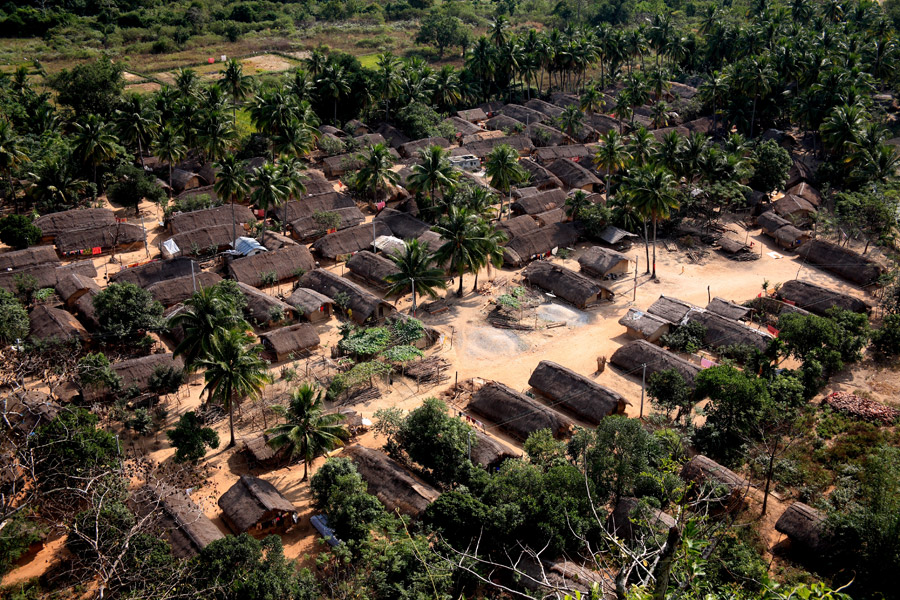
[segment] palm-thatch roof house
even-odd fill
[[[774,209],[777,214],[787,219],[795,224],[807,223],[812,215],[816,214],[817,208],[801,197],[789,194],[787,194],[774,203]]]
[[[539,287],[570,303],[579,308],[583,308],[595,304],[601,300],[610,300],[614,294],[610,289],[577,272],[562,266],[546,261],[536,261],[528,266],[523,274],[528,283]]]
[[[726,236],[724,236],[718,240],[719,249],[727,254],[734,255],[750,252],[750,247],[745,243]]]
[[[557,176],[552,173],[545,167],[529,158],[525,158],[520,160],[519,164],[530,174],[530,184],[540,190],[544,190],[563,187],[562,183]]]
[[[473,108],[471,109],[466,109],[457,111],[456,116],[471,123],[478,123],[487,120],[487,114],[480,108]]]
[[[581,189],[587,192],[594,192],[596,187],[602,184],[599,178],[587,169],[570,159],[558,159],[548,165],[548,170],[558,177],[567,188],[572,189]]]
[[[254,287],[238,281],[237,285],[243,294],[246,301],[244,312],[246,318],[256,329],[267,329],[278,324],[282,325],[296,321],[298,317],[298,311],[291,305]]]
[[[542,360],[531,375],[528,383],[540,394],[552,401],[554,406],[558,405],[573,414],[579,419],[593,425],[597,424],[605,417],[616,414],[624,414],[626,405],[630,403],[618,393],[595,382],[586,377],[556,363]]]
[[[382,452],[355,444],[345,448],[343,452],[350,457],[362,478],[367,483],[369,492],[377,497],[389,512],[397,511],[415,518],[422,514],[425,510],[440,494],[437,490],[421,482]]]
[[[99,292],[101,287],[91,278],[74,272],[58,278],[55,288],[57,294],[67,307],[71,308],[75,305],[79,298],[90,292]]]
[[[865,313],[869,311],[870,307],[866,302],[858,298],[805,281],[795,280],[789,280],[781,285],[777,292],[777,296],[784,301],[820,316],[825,316],[828,310],[834,307],[858,313]]]
[[[191,297],[195,292],[205,288],[214,286],[222,280],[220,276],[211,272],[200,271],[194,275],[185,276],[169,279],[155,283],[147,287],[147,291],[166,308],[173,306]]]
[[[524,133],[532,142],[536,148],[545,147],[556,147],[565,144],[573,143],[573,139],[558,129],[546,125],[541,123],[532,123],[526,127]]]
[[[801,198],[813,206],[817,208],[822,204],[823,199],[821,193],[816,188],[805,182],[801,182],[788,189],[786,193],[788,195],[793,195]]]
[[[174,235],[166,242],[159,245],[163,256],[198,256],[210,255],[230,249],[235,240],[233,235],[234,231],[231,225],[218,225],[182,232]],[[237,234],[243,233],[243,228]]]
[[[146,394],[157,397],[159,390],[153,389],[156,375],[167,370],[178,372],[182,371],[184,366],[183,360],[179,357],[175,357],[172,353],[159,353],[121,361],[111,365],[111,369],[120,379],[120,389],[135,397]],[[82,400],[88,403],[100,402],[110,399],[113,392],[105,387],[87,386],[82,388]]]
[[[684,465],[680,474],[682,479],[700,484],[708,483],[725,488],[720,501],[726,511],[737,510],[743,505],[751,483],[725,467],[703,455],[696,455]]]
[[[316,264],[308,249],[302,245],[295,245],[271,252],[266,252],[231,261],[228,266],[229,275],[237,281],[256,287],[262,287],[267,280],[279,282],[294,280],[303,273],[316,268]]]
[[[320,339],[314,327],[308,323],[299,323],[294,325],[279,328],[259,336],[261,344],[275,358],[275,362],[281,362],[296,357],[307,355],[319,345]]]
[[[389,208],[385,208],[375,217],[375,221],[383,223],[389,227],[392,235],[403,240],[408,240],[417,239],[426,232],[431,229],[431,225],[414,217],[408,213]]]
[[[340,297],[344,303],[343,308],[351,319],[360,324],[381,321],[396,309],[392,305],[375,296],[360,286],[329,271],[322,269],[315,269],[303,275],[300,279],[300,286],[311,289],[328,297],[335,301],[336,297]]]
[[[797,248],[806,242],[809,238],[809,234],[791,225],[787,225],[778,229],[772,236],[780,247],[787,249]]]
[[[873,260],[854,251],[820,239],[815,239],[803,244],[798,252],[806,261],[861,286],[866,286],[875,284],[884,271],[883,266]]]
[[[179,168],[173,168],[171,174],[172,187],[176,194],[202,186],[204,182],[197,173]]]
[[[56,236],[54,242],[60,255],[70,258],[89,257],[108,253],[115,250],[126,252],[137,250],[143,246],[145,239],[145,229],[139,225],[128,223],[113,223],[115,224],[88,229],[60,231]]]
[[[761,228],[763,232],[771,237],[781,228],[792,224],[788,220],[780,216],[774,210],[770,210],[763,213],[757,217],[757,223]]]
[[[223,519],[235,534],[247,532],[254,536],[262,536],[272,533],[285,531],[296,523],[298,514],[293,505],[270,483],[262,479],[245,475],[218,499],[218,504],[222,511]]]
[[[735,321],[746,320],[752,310],[748,307],[731,302],[718,297],[713,297],[706,307],[707,311]]]
[[[289,237],[275,231],[266,231],[266,248],[271,251],[274,250],[278,250],[287,246],[292,246],[297,245],[297,242]]]
[[[54,420],[62,408],[47,394],[36,389],[14,393],[3,399],[6,420],[17,434],[23,437],[28,437],[39,427]]]
[[[511,204],[511,211],[517,215],[533,215],[565,206],[566,194],[562,189],[557,188],[520,198]]]
[[[825,528],[826,514],[802,502],[793,502],[784,512],[775,524],[775,530],[788,536],[792,547],[796,546],[802,550],[820,556],[826,551],[828,545],[825,539]]]
[[[694,387],[694,379],[700,370],[698,366],[662,348],[642,339],[638,339],[628,343],[616,350],[610,358],[610,362],[624,370],[626,374],[640,376],[644,365],[646,365],[646,373],[648,377],[657,372],[669,369],[674,369],[680,373],[690,387]]]
[[[226,225],[230,228],[235,222],[237,229],[243,230],[243,225],[255,223],[256,219],[250,209],[246,206],[238,204],[233,205],[229,204],[211,208],[174,214],[169,218],[168,227],[172,234],[177,234],[205,228]]]
[[[323,211],[295,219],[288,224],[291,232],[295,239],[304,242],[313,241],[327,234],[329,230],[324,227],[321,220],[316,218],[322,213],[337,216],[334,223],[330,224],[332,232],[342,230],[362,224],[365,219],[364,214],[355,206],[345,208],[339,208]]]
[[[269,211],[278,221],[290,223],[302,218],[311,217],[317,212],[332,212],[340,209],[353,208],[357,205],[349,195],[333,191],[304,197],[300,200],[288,202]]]
[[[0,271],[9,271],[26,268],[38,265],[49,264],[56,266],[60,265],[59,258],[51,246],[33,246],[20,250],[0,253]]]
[[[381,255],[377,255],[367,250],[364,250],[352,256],[346,265],[351,273],[365,281],[365,282],[378,288],[385,288],[391,285],[386,279],[397,272],[398,269],[395,263]]]
[[[376,129],[375,131],[383,136],[390,147],[396,149],[402,145],[410,141],[409,137],[397,128],[386,123],[381,123]]]
[[[505,221],[501,221],[496,224],[496,229],[505,232],[509,240],[510,239],[524,235],[540,228],[540,226],[534,218],[528,214],[524,214]]]
[[[577,240],[580,234],[572,223],[559,223],[541,228],[513,238],[509,241],[504,249],[504,263],[509,266],[518,267],[538,257],[550,255],[556,248],[572,246]]]
[[[61,266],[57,263],[43,263],[9,271],[0,271],[0,288],[15,293],[18,279],[23,276],[33,277],[36,283],[37,288],[55,288],[59,281],[73,274],[89,278],[97,277],[97,271],[92,261],[80,261]]]
[[[626,540],[633,540],[640,524],[662,533],[667,533],[669,529],[676,526],[676,522],[674,518],[660,510],[640,501],[640,499],[632,497],[624,497],[619,500],[614,509],[609,515],[606,524],[606,529],[618,538]]]
[[[518,440],[524,441],[532,433],[541,429],[550,429],[554,437],[560,439],[569,435],[573,425],[572,421],[556,411],[537,402],[499,382],[489,382],[473,395],[467,407],[472,411],[497,424],[499,428]]]
[[[572,144],[568,145],[540,148],[536,148],[533,154],[534,158],[541,164],[549,164],[559,159],[574,159],[589,162],[592,156],[592,152],[590,148],[582,144]]]
[[[262,434],[247,440],[243,440],[242,450],[253,467],[260,468],[268,470],[278,468],[287,465],[291,458],[290,445],[285,445],[276,450],[271,447],[268,442],[270,437],[266,434]]]
[[[485,122],[485,127],[489,130],[496,131],[513,132],[521,130],[524,130],[524,123],[504,114],[499,114],[492,117]]]
[[[676,298],[662,295],[645,311],[657,316],[673,324],[680,324],[691,311],[700,310],[694,305]]]
[[[558,117],[564,113],[563,109],[558,106],[536,98],[533,98],[525,102],[524,106],[531,109],[539,112],[551,119]]]
[[[467,135],[471,135],[483,131],[478,125],[456,116],[452,116],[444,119],[443,123],[447,124],[452,127],[457,139]]]
[[[763,352],[767,349],[773,338],[770,334],[750,327],[744,324],[708,311],[691,311],[687,317],[688,322],[697,322],[705,327],[705,334],[703,340],[704,345],[713,348],[722,348],[737,344],[754,347]]]
[[[616,251],[599,246],[593,246],[585,251],[578,259],[581,271],[590,276],[601,278],[605,278],[608,276],[615,279],[628,273],[630,263],[629,258],[625,255]]]
[[[30,312],[29,317],[31,326],[30,331],[30,338],[46,343],[65,343],[76,341],[86,344],[90,338],[89,334],[77,319],[70,313],[64,310],[43,305],[38,305]]]
[[[639,339],[654,343],[658,341],[661,337],[669,332],[671,324],[662,318],[647,312],[641,311],[635,308],[630,308],[626,314],[617,322],[626,328],[626,332],[628,336],[634,339]]]
[[[292,292],[291,296],[287,299],[287,303],[296,308],[300,316],[307,321],[314,323],[330,320],[333,310],[333,301],[328,297],[320,293],[308,288],[298,287]]]
[[[534,147],[530,139],[524,135],[514,135],[510,136],[490,138],[468,143],[463,146],[461,152],[465,154],[472,154],[483,160],[487,157],[494,148],[501,145],[506,145],[510,146],[518,152],[520,156],[526,156],[530,154]]]
[[[411,158],[418,154],[420,150],[436,146],[443,148],[448,148],[451,144],[445,137],[427,137],[402,144],[398,149],[400,156],[404,158]]]
[[[140,488],[133,494],[131,501],[139,515],[144,516],[155,513],[154,525],[170,543],[174,556],[183,559],[191,558],[212,542],[225,537],[222,533],[194,502],[186,492],[162,485],[158,486],[148,484]]]
[[[368,148],[377,144],[382,144],[386,142],[385,138],[380,133],[374,132],[376,133],[365,133],[354,135],[350,141],[355,147],[363,149]]]
[[[551,225],[568,221],[568,216],[563,208],[557,208],[538,213],[532,216],[539,223],[541,227],[545,227]]]
[[[542,113],[531,108],[517,104],[508,104],[500,110],[500,113],[517,121],[526,125],[537,122],[548,120],[548,117]]]
[[[75,310],[79,316],[81,321],[93,330],[98,330],[100,327],[93,301],[94,296],[100,292],[89,290],[88,292],[80,296],[74,305]]]
[[[103,208],[81,208],[47,214],[35,219],[33,224],[41,229],[43,242],[53,242],[59,233],[84,229],[99,228],[116,224],[116,218],[113,211]]]
[[[371,247],[377,237],[384,235],[388,236],[392,235],[390,228],[383,222],[373,221],[372,223],[346,229],[321,238],[312,244],[312,250],[324,258],[333,259],[352,254]]]
[[[521,457],[521,453],[518,453],[501,442],[491,437],[479,430],[472,428],[474,442],[471,447],[470,457],[472,462],[483,467],[491,472],[498,468],[506,459],[513,458],[513,459]]]
[[[146,288],[157,282],[178,277],[187,276],[201,272],[200,266],[190,258],[184,257],[180,257],[162,261],[155,261],[135,267],[123,269],[108,276],[111,283],[133,283],[139,287]]]

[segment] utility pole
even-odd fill
[[[645,387],[646,379],[646,370],[647,364],[643,362],[642,366],[643,370],[642,375],[642,390],[640,408],[640,413],[639,418],[643,418],[644,406]]]
[[[196,279],[195,274],[194,267],[195,263],[192,258],[191,261],[191,273],[194,293],[198,292],[197,291]]]

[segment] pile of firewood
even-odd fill
[[[826,397],[824,401],[826,405],[837,411],[847,415],[883,425],[893,425],[900,416],[900,411],[876,401],[854,395],[847,392],[834,392]]]
[[[436,385],[451,378],[446,372],[449,368],[450,364],[446,359],[435,356],[431,356],[421,360],[409,363],[404,368],[404,375],[415,380],[421,384],[429,384]]]

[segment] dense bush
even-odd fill
[[[24,249],[41,241],[42,235],[41,229],[34,225],[31,219],[22,215],[9,215],[0,219],[0,241],[14,249]]]

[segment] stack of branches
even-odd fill
[[[536,319],[528,318],[530,311],[540,305],[544,300],[539,293],[524,287],[520,286],[514,288],[508,293],[501,294],[495,301],[495,305],[488,315],[487,320],[493,326],[499,328],[533,331],[543,326]]]
[[[420,384],[437,385],[451,378],[447,373],[451,364],[445,359],[438,356],[431,356],[411,363],[405,366],[404,371],[406,376],[416,380]]]
[[[900,416],[900,411],[873,400],[855,395],[848,392],[834,392],[826,397],[824,401],[826,405],[839,412],[852,417],[887,426],[893,425]]]

